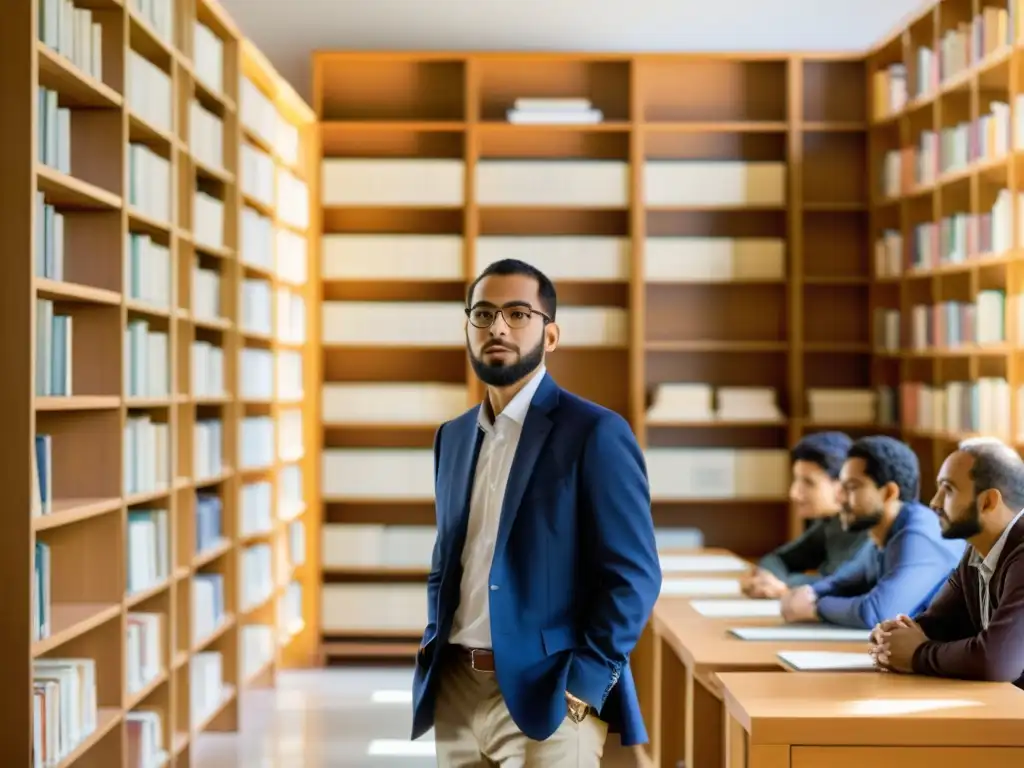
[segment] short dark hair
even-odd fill
[[[899,497],[901,501],[917,501],[920,493],[920,467],[918,458],[911,448],[904,443],[891,437],[880,435],[874,435],[859,439],[853,443],[848,453],[847,459],[862,459],[865,463],[865,473],[879,488],[891,482],[895,483],[899,489]]]
[[[994,438],[975,438],[961,442],[957,449],[971,456],[975,460],[969,473],[974,483],[975,495],[990,489],[998,490],[1007,506],[1016,510],[1024,509],[1024,461],[1014,449]]]
[[[807,435],[797,442],[790,452],[791,463],[802,461],[810,462],[819,466],[833,479],[837,479],[852,443],[852,439],[843,432],[835,431],[827,431]]]
[[[551,321],[555,320],[557,308],[557,296],[554,284],[544,273],[535,267],[523,261],[516,259],[506,258],[494,262],[485,268],[469,286],[466,298],[467,308],[471,303],[475,289],[480,281],[487,276],[499,276],[522,275],[535,279],[538,284],[538,293],[541,305],[539,309],[545,313]]]

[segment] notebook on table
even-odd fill
[[[782,651],[777,654],[780,659],[797,671],[860,671],[871,670],[875,668],[873,661],[868,653],[816,651]]]
[[[870,630],[828,626],[810,626],[788,625],[786,626],[760,627],[742,627],[730,628],[728,631],[739,639],[750,641],[771,641],[775,642],[802,641],[869,642]]]
[[[781,615],[780,600],[737,599],[735,600],[693,600],[690,604],[697,612],[706,617],[730,618],[777,617]]]
[[[672,596],[711,595],[741,595],[739,580],[730,579],[716,579],[684,578],[682,579],[664,579],[662,584],[661,595]]]
[[[660,562],[663,573],[742,573],[750,570],[750,565],[741,559],[731,555],[660,555]]]

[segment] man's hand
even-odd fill
[[[751,597],[755,597],[754,590],[754,586],[757,575],[760,569],[755,567],[751,570],[740,577],[740,588],[744,596]]]
[[[901,614],[897,619],[883,624],[889,626],[880,632],[879,643],[872,647],[875,649],[873,655],[878,665],[898,672],[913,673],[912,663],[914,654],[918,647],[929,639],[917,623],[907,616]]]
[[[788,589],[786,584],[769,571],[762,569],[758,569],[753,578],[751,593],[749,596],[762,599],[776,599],[780,598],[787,593]]]
[[[787,592],[781,599],[781,612],[784,620],[791,623],[817,621],[818,617],[816,606],[816,594],[811,586],[806,585]]]
[[[889,634],[892,629],[901,624],[900,618],[894,619],[887,619],[875,626],[870,635],[869,640],[869,653],[877,668],[883,671],[890,671],[887,662],[888,655],[887,644]]]

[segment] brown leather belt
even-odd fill
[[[456,645],[450,645],[449,648],[452,654],[462,662],[468,663],[473,670],[479,672],[494,672],[495,668],[494,655],[492,650],[488,649],[474,649]]]

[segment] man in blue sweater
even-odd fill
[[[873,557],[851,560],[832,575],[813,584],[796,588],[782,598],[782,616],[789,622],[822,621],[847,627],[870,629],[884,619],[901,614],[914,615],[927,606],[964,555],[964,542],[944,539],[935,513],[919,502],[920,474],[917,457],[907,445],[890,437],[872,436],[858,440],[852,445],[840,475],[843,500],[842,520],[848,531],[867,531],[877,550]]]

